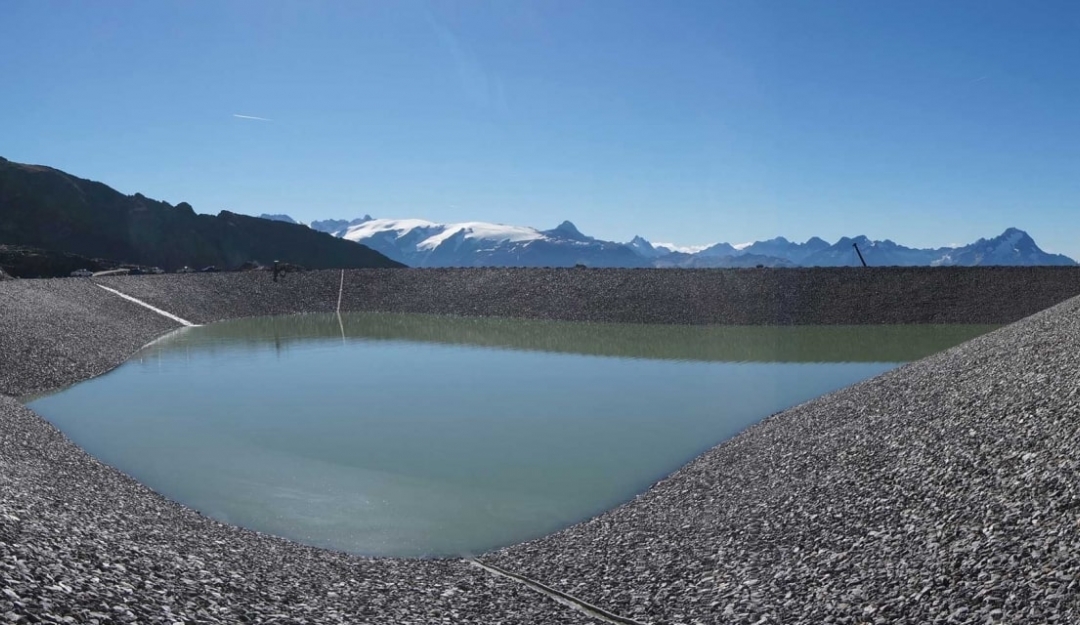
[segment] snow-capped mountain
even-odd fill
[[[1009,228],[1002,235],[989,239],[980,239],[976,242],[966,246],[948,250],[935,264],[940,265],[957,265],[961,266],[980,265],[1077,265],[1075,260],[1060,254],[1049,254],[1040,249],[1032,238],[1025,232],[1016,228]]]
[[[655,258],[671,254],[672,250],[662,247],[656,247],[647,240],[640,236],[635,236],[627,245],[640,256],[647,258]]]
[[[1016,228],[1009,228],[1001,235],[956,248],[932,248],[924,249],[904,247],[889,240],[875,241],[863,236],[851,238],[845,237],[828,247],[806,257],[799,263],[805,266],[859,266],[860,262],[853,246],[856,243],[868,266],[968,266],[991,265],[1017,266],[1052,265],[1076,265],[1075,261],[1063,255],[1046,253],[1037,246],[1032,238],[1025,232]]]
[[[553,229],[541,232],[542,234],[550,238],[579,242],[583,243],[596,242],[595,238],[582,234],[572,222],[568,221],[563,221],[560,225]]]
[[[954,248],[910,248],[888,240],[870,240],[867,236],[844,237],[831,244],[815,236],[800,244],[781,237],[736,246],[725,242],[698,248],[681,248],[668,244],[654,244],[639,235],[627,243],[605,241],[583,234],[568,220],[549,230],[482,222],[442,224],[419,219],[375,219],[368,215],[353,220],[331,219],[312,222],[309,227],[363,244],[399,262],[416,267],[541,266],[637,267],[690,268],[725,267],[861,266],[855,245],[869,266],[1076,265],[1074,259],[1042,251],[1026,232],[1011,227],[999,236]],[[293,221],[288,215],[263,215],[264,218]]]
[[[581,264],[592,267],[646,267],[652,264],[624,244],[602,241],[584,235],[568,220],[553,229],[544,231],[528,227],[476,222],[442,224],[416,219],[371,219],[332,233],[336,236],[361,243],[394,259],[414,267],[542,266],[563,267]]]
[[[362,217],[351,220],[335,219],[317,220],[310,223],[309,227],[315,230],[332,234],[347,229],[348,227],[358,225],[373,219],[369,214]]]

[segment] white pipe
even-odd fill
[[[156,313],[179,323],[184,326],[193,327],[197,325],[161,309],[111,288],[96,283],[97,286],[122,298],[144,307]]]

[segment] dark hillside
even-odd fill
[[[73,271],[80,269],[95,271],[118,268],[119,264],[102,259],[92,259],[75,254],[51,251],[32,247],[0,244],[0,280],[6,274],[12,277],[27,278],[66,277]]]
[[[248,260],[269,263],[276,259],[310,268],[396,267],[401,265],[364,246],[300,226],[256,218],[223,211],[216,216],[196,214],[189,204],[182,202],[175,206],[137,194],[128,197],[103,184],[78,178],[48,167],[15,163],[0,157],[0,244],[25,245],[84,256],[175,269],[183,266],[233,268]]]

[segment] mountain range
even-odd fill
[[[652,243],[639,235],[626,243],[607,241],[586,235],[568,220],[549,230],[481,222],[443,224],[417,219],[376,219],[368,215],[352,219],[325,219],[302,225],[285,214],[251,216],[222,211],[216,215],[197,214],[185,201],[174,205],[137,194],[127,196],[101,183],[79,178],[54,168],[13,162],[0,157],[0,268],[13,275],[66,275],[71,264],[92,262],[104,267],[123,263],[177,269],[183,266],[232,268],[265,264],[275,260],[311,268],[394,267],[404,265],[417,267],[542,266],[561,267],[738,267],[859,266],[856,247],[870,266],[1077,265],[1073,258],[1044,252],[1024,231],[1011,227],[999,235],[963,246],[923,249],[906,247],[889,240],[871,240],[864,236],[844,237],[832,244],[818,237],[796,243],[782,237],[740,245],[725,243],[690,249]]]
[[[722,267],[860,266],[859,252],[868,266],[1077,265],[1076,261],[1064,255],[1046,253],[1024,230],[1009,228],[999,235],[959,247],[910,248],[888,240],[871,240],[865,236],[843,237],[832,244],[817,236],[800,243],[779,237],[744,245],[720,243],[690,252],[651,242],[639,236],[626,243],[606,241],[582,234],[569,220],[550,230],[480,222],[442,224],[419,219],[374,219],[368,215],[352,220],[332,219],[312,222],[309,227],[367,246],[396,261],[415,267],[548,266],[699,268]],[[297,223],[290,216],[265,214],[261,217]]]

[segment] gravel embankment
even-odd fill
[[[345,272],[342,310],[398,312],[609,322],[750,325],[932,323],[1011,323],[1080,293],[1080,268],[883,268],[870,270],[843,268],[836,269],[658,270],[491,269],[355,270]],[[109,278],[6,281],[0,289],[0,317],[6,324],[0,335],[0,393],[14,396],[53,389],[91,377],[119,364],[140,346],[177,325],[95,288],[95,281],[199,324],[231,318],[311,312],[334,312],[342,276],[338,270],[290,274],[275,284],[267,272],[113,277]]]
[[[81,451],[48,423],[9,397],[0,396],[0,623],[144,623],[587,623],[590,619],[526,589],[456,561],[369,559],[325,551],[219,523],[165,499]],[[80,279],[41,281],[9,281],[0,286],[0,389],[4,394],[19,395],[57,387],[107,371],[149,341],[179,325]],[[307,303],[291,298],[297,312]]]
[[[945,268],[677,270],[477,269],[363,270],[346,271],[343,310],[356,310],[534,318],[582,321],[683,324],[777,325],[917,323],[1009,323],[1080,294],[1080,268],[990,268]],[[289,275],[275,284],[267,273],[116,277],[100,281],[199,324],[225,318],[304,311],[334,312],[341,274],[336,270]]]
[[[591,620],[514,584],[455,561],[368,559],[316,549],[219,523],[165,499],[79,450],[46,422],[8,397],[0,399],[0,622],[139,623],[521,623],[585,623]]]
[[[939,354],[776,415],[710,451],[626,505],[554,535],[490,554],[482,560],[523,574],[616,612],[646,620],[697,623],[1077,623],[1080,615],[1080,298]]]
[[[660,622],[807,623],[1076,622],[1080,550],[1080,298],[941,354],[777,415],[707,453],[629,504],[555,535],[487,555],[487,560],[624,615]],[[8,397],[0,397],[0,621],[161,622],[577,623],[588,619],[529,591],[456,562],[367,559],[314,549],[212,521],[159,496],[83,453],[46,422]],[[343,309],[650,323],[1008,323],[1080,293],[1080,269],[946,269],[678,271],[513,270],[347,271]],[[176,324],[80,280],[0,282],[0,394],[16,396],[62,386],[104,372]],[[266,274],[113,277],[101,282],[196,323],[241,316],[332,311],[336,307],[340,272],[309,272],[274,284]]]
[[[118,365],[146,343],[179,325],[107,293],[86,280],[65,279],[61,280],[13,280],[0,283],[0,394],[16,396],[55,389],[102,373]]]

